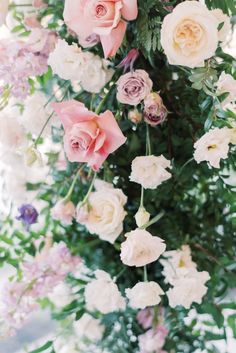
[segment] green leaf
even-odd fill
[[[49,348],[52,347],[53,343],[53,341],[49,341],[42,346],[41,347],[30,352],[28,353],[39,353],[43,352]]]

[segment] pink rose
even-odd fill
[[[152,88],[153,84],[147,72],[141,69],[122,75],[117,82],[117,100],[122,103],[136,106],[150,93]]]
[[[151,93],[145,98],[144,103],[144,120],[149,124],[152,126],[155,126],[160,124],[164,122],[167,116],[167,110],[163,103],[162,99],[158,93],[154,92],[152,93]]]
[[[64,223],[68,225],[70,225],[71,224],[73,219],[75,216],[75,208],[74,204],[70,201],[69,201],[62,200],[58,201],[51,211],[52,218],[59,220]]]
[[[100,167],[107,158],[109,154],[113,152],[125,143],[126,139],[119,127],[111,111],[107,111],[99,115],[87,109],[83,103],[73,100],[65,102],[52,104],[53,108],[60,118],[65,130],[64,143],[65,152],[70,162],[87,162],[96,172]]]
[[[64,19],[69,28],[73,30],[79,37],[86,38],[93,34],[99,35],[104,51],[105,57],[114,56],[122,43],[125,33],[127,24],[126,24],[125,20],[130,21],[136,19],[138,11],[137,4],[137,0],[65,0]]]

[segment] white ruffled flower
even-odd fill
[[[197,1],[184,1],[176,6],[173,11],[164,18],[161,31],[161,43],[165,53],[167,55],[169,63],[173,65],[181,65],[193,68],[196,67],[204,66],[204,60],[208,59],[214,55],[218,45],[218,21],[211,11],[207,9],[207,7]]]
[[[221,103],[223,108],[226,108],[228,104],[235,103],[236,101],[236,80],[230,74],[226,74],[224,71],[220,76],[218,81],[216,85],[217,87],[217,94],[229,93],[227,97],[224,99],[222,103]]]
[[[3,25],[6,19],[6,18],[8,11],[9,4],[9,0],[1,0],[0,3],[0,26]]]
[[[125,235],[127,239],[121,245],[121,258],[122,262],[126,265],[131,266],[141,267],[146,265],[157,260],[165,250],[166,246],[164,242],[161,238],[151,235],[148,231],[140,229],[135,230],[130,232]]]
[[[97,234],[101,239],[109,242],[113,244],[117,238],[123,230],[123,221],[126,215],[124,208],[125,203],[127,202],[127,198],[121,189],[116,189],[111,187],[111,184],[107,186],[108,183],[102,185],[104,186],[97,191],[91,193],[88,200],[89,204],[89,211],[86,219],[83,223],[91,234]]]
[[[80,320],[74,322],[73,325],[76,336],[80,338],[85,337],[91,341],[97,341],[101,340],[105,329],[104,325],[101,324],[100,320],[94,318],[90,315],[86,313],[79,319]]]
[[[85,52],[87,53],[84,53],[85,61],[83,68],[83,74],[81,80],[81,85],[83,89],[91,93],[99,93],[104,86],[110,81],[114,73],[114,70],[108,67],[109,65],[109,61],[100,58],[100,57],[89,52]]]
[[[211,166],[215,168],[220,168],[220,159],[226,159],[228,155],[229,149],[230,138],[229,129],[225,128],[214,128],[202,136],[194,145],[195,150],[194,154],[194,158],[198,164],[203,161],[208,161]]]
[[[161,288],[158,283],[152,281],[150,282],[141,282],[137,283],[134,287],[130,289],[130,288],[126,289],[126,295],[129,300],[129,304],[132,308],[139,309],[143,309],[147,307],[152,306],[159,304],[161,300],[160,296],[164,294],[163,290]]]
[[[18,118],[24,127],[26,131],[32,134],[38,136],[41,131],[44,125],[52,112],[52,110],[49,103],[46,107],[48,99],[43,93],[38,91],[31,96],[27,97],[25,101],[24,109],[23,114]],[[55,121],[55,118],[51,117],[50,121],[48,123],[44,132],[44,136],[50,134],[52,125]]]
[[[191,250],[189,246],[187,245],[183,245],[180,250],[167,251],[162,255],[166,258],[159,261],[162,265],[164,269],[163,269],[162,273],[165,278],[165,282],[167,282],[171,284],[178,278],[180,278],[185,277],[189,270],[196,269],[196,263],[192,261]]]
[[[104,271],[98,270],[95,273],[96,279],[92,281],[86,286],[85,291],[85,298],[87,309],[92,311],[97,310],[104,314],[110,313],[115,311],[124,310],[126,306],[125,301],[120,292],[117,286],[113,281],[108,273]]]
[[[68,80],[76,80],[80,81],[82,77],[85,63],[85,58],[83,53],[77,44],[70,45],[64,40],[58,39],[57,43],[53,52],[51,52],[49,56],[48,63],[52,69],[54,74],[56,74],[63,79]]]
[[[223,13],[224,12],[220,9],[215,9],[211,10],[211,12],[216,18],[218,22],[218,26],[222,24],[223,24],[221,29],[218,32],[218,37],[220,42],[224,43],[226,40],[231,30],[231,28],[230,17]]]
[[[21,124],[20,124],[16,118],[13,118],[2,112],[0,118],[0,146],[2,151],[10,151],[14,152],[21,151],[27,146],[27,139],[26,134]]]
[[[167,294],[169,301],[169,305],[172,307],[176,307],[177,305],[181,305],[187,309],[189,309],[192,303],[195,302],[201,304],[203,296],[207,293],[207,288],[205,284],[210,278],[209,274],[205,271],[201,272],[195,271],[197,270],[193,270],[188,273],[188,276],[183,278],[177,279],[173,282],[174,287],[168,290],[166,294]]]
[[[165,168],[171,168],[170,161],[166,159],[163,155],[159,156],[155,156],[151,155],[152,156],[140,156],[135,158],[132,162],[132,171],[130,176],[130,180],[137,183],[142,185],[146,189],[154,189],[158,186],[163,182],[171,178],[171,174]]]

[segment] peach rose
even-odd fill
[[[69,28],[73,30],[78,36],[84,40],[93,34],[96,34],[100,36],[101,43],[104,51],[105,57],[114,56],[122,43],[126,29],[126,24],[125,20],[130,21],[136,19],[138,10],[137,7],[137,0],[105,0],[101,1],[97,0],[65,0],[64,19]]]
[[[125,143],[126,139],[119,127],[111,111],[107,111],[99,115],[87,109],[84,104],[75,100],[69,100],[69,101],[58,103],[54,103],[51,105],[60,118],[65,131],[64,142],[64,146],[65,152],[70,162],[86,162],[96,171],[99,169],[110,153],[114,152],[118,148]]]

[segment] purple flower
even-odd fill
[[[20,214],[15,218],[18,220],[22,221],[28,230],[30,226],[31,225],[37,223],[38,213],[37,211],[32,205],[28,204],[23,204],[18,210]]]

